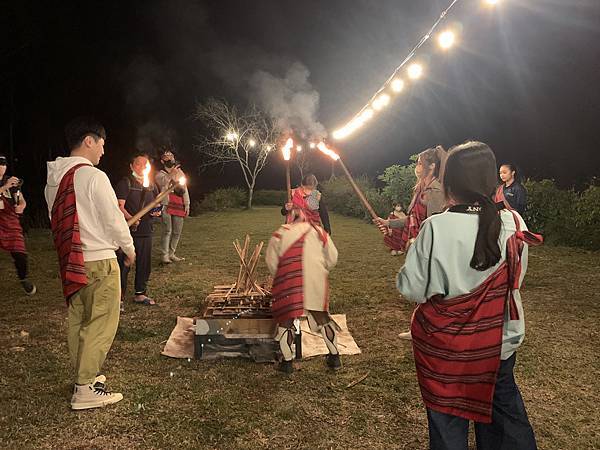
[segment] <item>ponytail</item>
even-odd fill
[[[485,270],[496,265],[501,257],[501,251],[498,242],[501,226],[501,221],[498,210],[490,197],[483,195],[479,195],[479,202],[480,206],[478,230],[473,255],[470,264],[471,268],[481,271]]]
[[[444,175],[446,162],[448,154],[444,148],[440,145],[435,147],[435,152],[437,161],[436,166],[436,170],[434,174],[438,180],[442,180]]]

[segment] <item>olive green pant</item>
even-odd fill
[[[89,384],[93,382],[100,369],[113,342],[118,326],[120,311],[120,298],[121,294],[119,265],[116,258],[89,262],[85,262],[85,268],[89,283],[70,298],[68,312],[68,344],[71,361],[76,373],[75,384]]]

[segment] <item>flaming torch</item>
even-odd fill
[[[151,170],[151,165],[149,161],[148,161],[143,171],[143,187],[140,199],[140,201],[138,209],[141,209],[144,205],[144,204],[146,193],[150,185],[149,174]]]
[[[127,221],[127,225],[131,226],[134,224],[142,217],[159,204],[162,200],[165,197],[175,190],[176,186],[182,186],[182,187],[186,185],[186,177],[182,174],[179,178],[177,182],[171,180],[167,189],[156,196],[154,200],[146,205]]]
[[[282,149],[282,153],[285,161],[286,169],[286,183],[288,202],[292,201],[291,187],[290,166],[291,150],[293,146],[293,140],[291,137],[287,139],[286,143]]]
[[[347,178],[359,199],[363,205],[367,210],[374,220],[379,217],[375,212],[370,204],[358,186],[355,182],[352,176],[338,154],[332,150],[328,148],[324,142],[320,142],[317,147],[320,151],[328,156],[334,160],[339,162]]]

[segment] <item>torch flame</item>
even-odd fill
[[[286,161],[289,161],[291,157],[291,150],[293,146],[293,140],[290,136],[286,142],[286,143],[282,149],[283,156]]]
[[[325,154],[329,156],[334,160],[338,160],[340,159],[339,155],[332,150],[328,148],[324,142],[320,142],[317,146],[318,149]]]
[[[148,162],[147,161],[146,166],[143,171],[143,187],[147,188],[150,186],[149,175],[151,168],[150,162]]]

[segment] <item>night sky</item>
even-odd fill
[[[197,172],[199,156],[192,148],[202,127],[191,118],[196,102],[214,96],[241,105],[257,99],[250,80],[259,72],[282,78],[294,63],[310,71],[309,81],[320,100],[316,118],[329,133],[346,122],[373,94],[445,8],[450,0],[321,0],[205,1],[37,2],[21,0],[4,7],[0,24],[2,30],[1,113],[0,152],[11,155],[11,125],[15,174],[25,178],[33,196],[45,182],[45,161],[65,154],[63,124],[76,115],[93,115],[103,122],[109,135],[101,167],[115,180],[127,171],[127,158],[137,147],[148,151],[167,141],[173,142],[199,193],[237,180],[236,167]],[[459,46],[444,54],[431,42],[418,54],[426,66],[426,77],[409,87],[386,110],[350,138],[336,144],[352,172],[375,176],[392,163],[406,164],[410,155],[439,143],[447,147],[472,137],[490,144],[499,161],[516,162],[525,176],[556,179],[562,186],[581,185],[600,173],[600,88],[600,0],[504,0],[495,8],[484,7],[481,0],[459,0],[446,22],[462,27]],[[259,179],[259,187],[283,188],[283,174],[277,158]],[[315,163],[315,171],[321,176],[329,172],[325,159]]]

